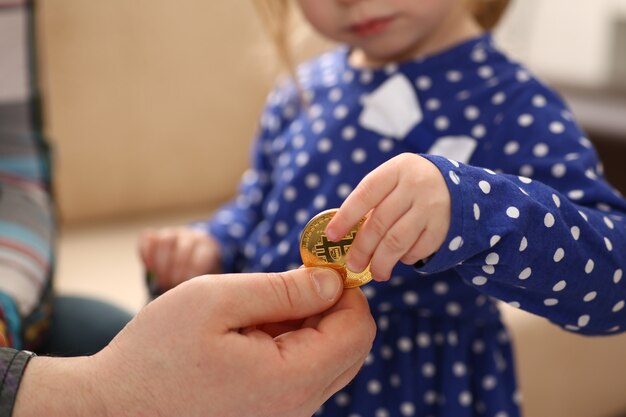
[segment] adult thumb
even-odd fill
[[[343,289],[343,280],[337,272],[328,268],[301,268],[291,271],[276,273],[232,274],[225,278],[218,289],[220,293],[215,294],[219,300],[214,307],[223,310],[212,312],[222,318],[222,325],[226,324],[230,329],[234,329],[257,325],[274,323],[305,318],[318,314],[328,309],[338,301]]]

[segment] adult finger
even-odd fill
[[[328,268],[303,268],[285,272],[203,276],[211,287],[207,292],[207,306],[213,310],[210,314],[221,319],[210,322],[228,331],[255,325],[274,323],[304,318],[318,314],[336,303],[343,289],[343,281],[337,272]]]
[[[305,328],[282,335],[276,338],[282,356],[291,369],[299,375],[307,374],[313,379],[344,382],[338,378],[354,367],[357,361],[364,360],[370,350],[375,334],[375,325],[366,300],[360,290],[356,289],[345,290],[339,302],[324,314],[316,328]]]

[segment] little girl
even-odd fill
[[[357,271],[370,264],[376,281],[363,287],[379,329],[370,357],[355,380],[320,409],[319,416],[369,417],[410,416],[467,416],[512,417],[520,415],[511,347],[495,306],[495,298],[544,317],[568,330],[582,334],[609,335],[626,329],[624,264],[626,201],[604,180],[597,154],[560,98],[522,66],[506,57],[477,23],[470,4],[462,0],[296,0],[307,21],[323,35],[342,45],[298,68],[295,81],[286,79],[270,94],[253,155],[253,166],[244,176],[238,197],[208,220],[187,228],[144,233],[140,247],[146,267],[157,275],[162,290],[194,275],[219,271],[279,271],[300,266],[298,240],[303,226],[313,215],[328,208],[342,206],[326,231],[331,239],[341,236],[364,215],[368,216],[349,253],[349,267]],[[269,0],[264,9],[272,19],[276,43],[282,45],[282,23],[289,0]]]

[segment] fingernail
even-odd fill
[[[335,299],[342,285],[342,280],[338,273],[328,268],[316,268],[312,274],[313,281],[315,284],[318,294],[324,299],[328,301]]]
[[[337,234],[334,228],[335,227],[327,226],[325,233],[327,237],[330,241],[338,241],[340,238],[340,236],[337,236]]]

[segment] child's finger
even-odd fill
[[[370,263],[372,257],[375,251],[393,224],[397,222],[411,207],[411,200],[407,199],[407,196],[400,193],[396,190],[388,195],[368,216],[365,222],[360,226],[359,231],[348,253],[347,265],[349,269],[355,272],[359,272],[365,269]],[[413,230],[406,230],[407,234],[413,232]]]
[[[152,230],[148,230],[141,233],[138,244],[138,249],[140,258],[144,265],[145,269],[149,271],[153,269],[154,265],[154,258],[153,254],[154,242],[154,233]]]
[[[397,184],[397,175],[387,162],[366,176],[349,195],[326,227],[326,235],[330,240],[337,241],[347,234],[353,226],[359,222],[368,212],[374,208],[393,191]]]
[[[418,210],[410,210],[390,227],[373,254],[371,260],[371,271],[373,276],[378,280],[386,280],[390,278],[392,270],[398,262],[415,244],[424,229],[425,223],[423,217]]]

